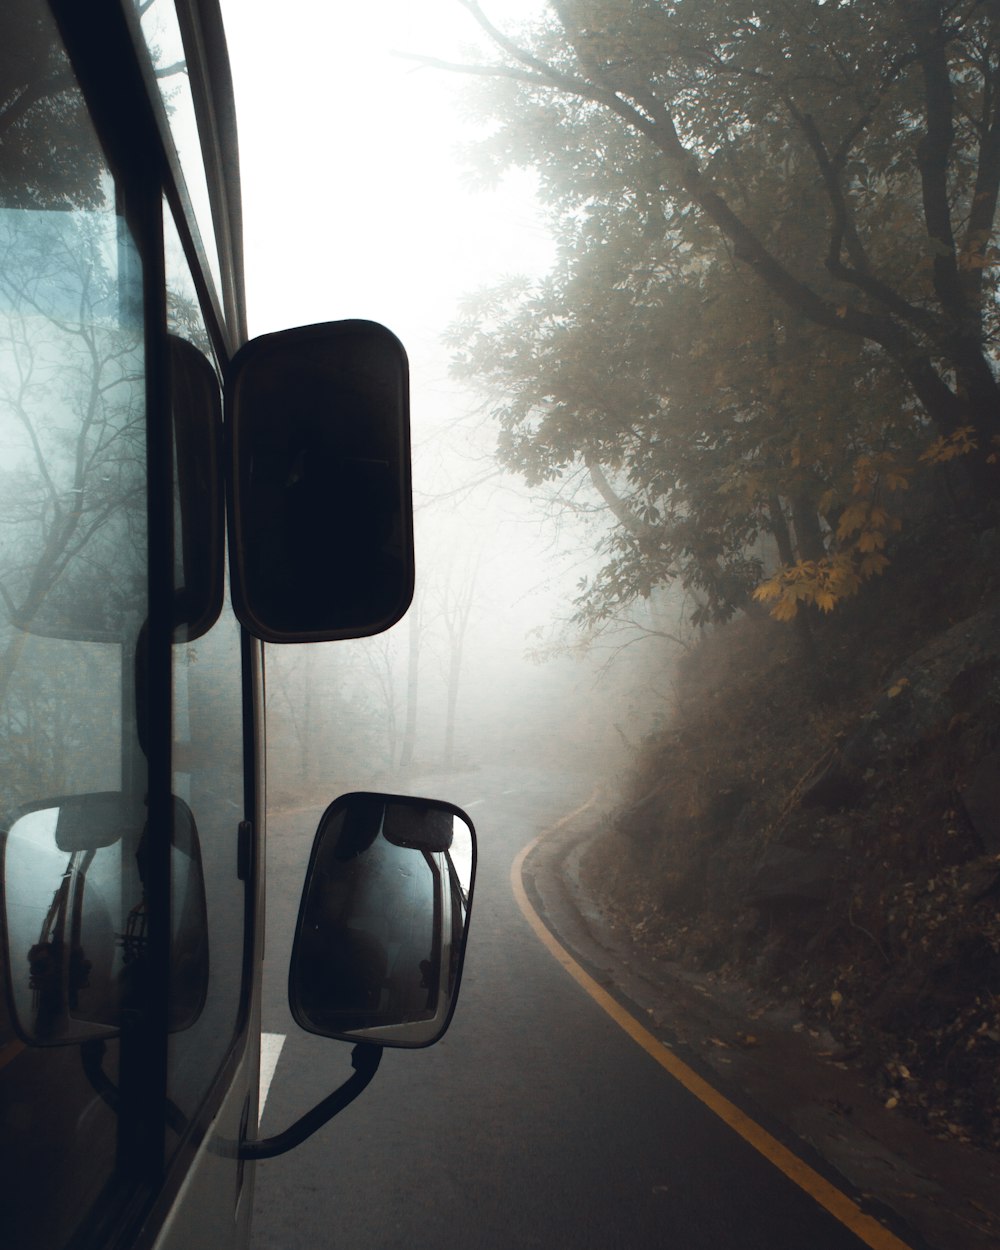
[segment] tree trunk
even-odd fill
[[[792,621],[801,653],[813,678],[817,697],[822,699],[824,684],[819,668],[819,659],[811,623],[805,609],[800,607]],[[770,494],[769,501],[769,509],[772,531],[775,537],[782,563],[789,567],[796,563],[791,535],[780,499],[775,492]]]
[[[799,559],[811,561],[821,561],[827,553],[814,502],[806,493],[800,493],[793,499],[793,518]]]
[[[449,660],[444,753],[445,768],[451,768],[454,763],[454,751],[457,705],[462,659],[462,639],[460,636],[453,644]]]
[[[405,720],[399,764],[400,768],[410,768],[413,763],[416,745],[419,679],[420,625],[417,604],[415,600],[409,611],[409,623],[407,685]]]
[[[795,557],[791,539],[791,535],[780,499],[776,493],[772,492],[769,496],[768,502],[771,530],[775,538],[782,564],[789,566],[795,563]]]

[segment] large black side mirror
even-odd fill
[[[431,800],[357,792],[339,798],[326,810],[317,831],[299,913],[289,975],[289,1003],[295,1022],[310,1032],[345,1040],[400,1047],[424,1047],[437,1041],[449,1025],[457,1000],[469,923],[476,859],[475,832],[466,814],[452,805]]]
[[[346,321],[299,328],[251,340],[234,357],[226,382],[226,411],[231,461],[231,557],[234,609],[244,625],[256,636],[270,642],[309,642],[368,636],[389,628],[405,613],[413,594],[413,554],[409,432],[408,365],[402,345],[387,329],[368,321]]]

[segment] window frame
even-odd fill
[[[246,337],[235,111],[224,34],[217,0],[175,0],[186,51],[216,232],[223,291],[216,290],[135,10],[129,0],[47,0],[117,187],[144,266],[149,535],[149,613],[148,681],[150,834],[157,849],[152,904],[159,916],[169,917],[169,883],[172,710],[171,667],[173,571],[173,456],[163,228],[164,199],[170,205],[221,372]],[[145,1124],[133,1187],[90,1225],[80,1228],[70,1245],[151,1245],[166,1219],[193,1159],[229,1089],[248,1045],[256,977],[262,956],[261,883],[262,796],[261,647],[241,629],[244,791],[244,817],[251,827],[249,851],[241,847],[241,875],[245,875],[242,978],[238,1022],[230,1046],[171,1160],[164,1159],[167,1072],[167,974],[169,963],[169,926],[152,936],[158,1009],[149,1026],[148,1066],[138,1116]]]

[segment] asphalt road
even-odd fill
[[[464,805],[478,828],[480,857],[470,944],[460,1002],[451,1029],[439,1045],[424,1051],[386,1051],[375,1081],[358,1100],[294,1152],[257,1165],[253,1250],[477,1248],[655,1248],[659,1250],[847,1250],[864,1244],[671,1077],[566,974],[528,925],[510,890],[510,867],[521,848],[587,799],[587,778],[483,772],[417,789]],[[278,1133],[350,1075],[350,1046],[304,1034],[292,1023],[284,999],[288,950],[306,853],[319,813],[306,811],[272,818],[270,833],[268,929],[263,1028],[281,1047],[262,1116],[261,1135]]]

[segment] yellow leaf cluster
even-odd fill
[[[838,524],[837,535],[839,539],[844,540],[865,527],[869,516],[869,506],[867,502],[860,502],[846,506],[842,513]]]
[[[820,496],[817,506],[817,510],[821,516],[826,517],[837,504],[839,497],[837,492],[833,489],[828,489]]]
[[[813,605],[825,612],[831,612],[838,602],[857,593],[863,580],[882,569],[874,565],[867,572],[864,567],[865,561],[856,561],[851,554],[840,553],[817,561],[799,561],[795,565],[785,566],[759,585],[752,594],[758,602],[772,603],[771,614],[777,620],[789,621],[795,618],[800,604]],[[888,563],[884,556],[877,559]]]
[[[771,614],[776,620],[791,621],[796,617],[800,605],[814,606],[824,613],[832,612],[839,602],[856,594],[865,580],[882,573],[889,564],[889,559],[878,550],[861,547],[856,552],[840,553],[815,561],[802,561],[781,568],[754,589],[753,598],[758,602],[771,604]],[[884,535],[873,534],[863,536],[863,541],[874,543]]]
[[[956,429],[952,434],[937,438],[920,456],[921,461],[930,464],[942,464],[968,454],[977,449],[978,445],[972,425]]]
[[[877,530],[865,530],[858,536],[857,547],[859,552],[867,554],[873,553],[885,547],[886,537],[884,532]]]
[[[795,619],[800,605],[814,606],[823,612],[831,612],[839,602],[856,594],[864,582],[883,573],[890,563],[885,551],[890,533],[900,532],[903,523],[878,501],[886,494],[908,490],[916,465],[901,463],[889,452],[877,452],[859,456],[853,464],[853,481],[848,503],[836,514],[835,510],[844,495],[830,488],[817,501],[817,511],[824,516],[836,515],[835,538],[839,550],[817,561],[802,561],[780,568],[752,592],[756,601],[769,604],[772,617],[786,622]],[[920,462],[933,465],[945,463],[978,449],[973,426],[966,426],[936,440],[920,455]],[[793,468],[798,466],[803,458],[797,441],[791,453]],[[1000,440],[994,457],[1000,460]]]
[[[859,456],[854,465],[854,479],[853,494],[858,495],[874,495],[877,486],[881,486],[891,492],[908,489],[911,469],[901,464],[889,453]]]
[[[898,532],[901,527],[900,518],[891,516],[886,509],[866,500],[858,500],[845,508],[841,514],[837,529],[837,538],[842,543],[850,543],[856,553],[862,557],[859,568],[862,578],[867,578],[883,571],[889,561],[880,552],[885,548],[889,531]]]
[[[864,556],[859,562],[859,572],[863,580],[867,580],[874,576],[882,574],[889,565],[890,561],[885,555],[875,552]]]

